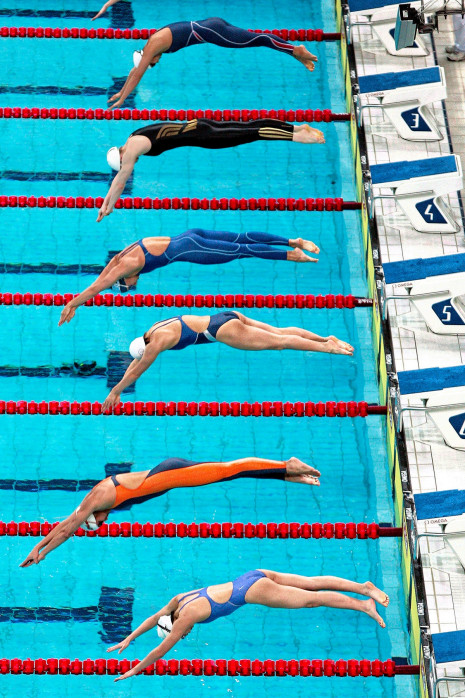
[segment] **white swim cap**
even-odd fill
[[[119,171],[121,168],[120,152],[118,146],[112,146],[107,152],[107,162],[110,167],[115,171]]]
[[[131,343],[129,347],[129,351],[131,355],[134,359],[140,360],[144,354],[145,348],[145,342],[142,336],[134,339]]]
[[[134,66],[136,69],[139,65],[141,61],[143,54],[143,50],[135,50],[133,53],[133,60]]]
[[[84,522],[88,530],[92,530],[93,531],[98,530],[99,527],[100,529],[100,524],[98,524],[93,513],[92,513],[85,522]]]
[[[170,615],[165,615],[160,617],[157,624],[157,631],[158,635],[161,639],[165,639],[168,636],[172,629],[173,625]]]
[[[137,50],[133,52],[133,64],[136,69],[139,65],[141,61],[143,54],[143,50]],[[150,69],[154,67],[153,65],[149,64],[148,67]]]

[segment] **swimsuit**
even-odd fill
[[[227,48],[241,48],[266,47],[289,54],[293,54],[294,46],[271,34],[261,33],[255,33],[232,25],[219,17],[214,17],[199,21],[183,21],[166,25],[172,32],[172,44],[166,53],[173,53],[186,47],[204,43],[208,43]]]
[[[201,118],[190,121],[173,123],[156,122],[134,131],[131,136],[143,135],[151,141],[151,149],[144,155],[151,156],[157,156],[166,151],[183,146],[191,146],[212,149],[228,148],[261,140],[292,140],[294,128],[292,124],[276,119],[260,119],[247,122],[219,122],[208,119]]]
[[[112,474],[111,479],[116,489],[116,496],[115,503],[112,508],[115,509],[124,502],[139,503],[164,494],[174,488],[199,486],[241,478],[284,479],[286,474],[285,463],[253,458],[248,458],[226,463],[196,462],[178,458],[171,458],[162,462],[149,471],[144,481],[136,489],[129,489],[119,483],[116,476]]]
[[[265,574],[259,570],[254,570],[246,573],[233,580],[233,589],[229,600],[223,603],[219,603],[213,600],[207,591],[208,587],[185,594],[179,599],[179,603],[189,596],[194,596],[184,603],[180,610],[191,602],[201,598],[206,598],[210,605],[211,609],[211,613],[209,617],[200,623],[210,623],[218,618],[230,615],[246,603],[245,597],[247,592],[259,579],[266,578]]]
[[[142,239],[132,244],[120,253],[120,258],[139,245],[144,254],[144,265],[138,274],[144,274],[166,266],[174,262],[187,262],[206,265],[221,264],[236,260],[247,258],[260,258],[272,260],[287,260],[287,251],[274,248],[270,245],[289,246],[289,239],[280,236],[262,232],[256,232],[236,233],[224,231],[212,231],[199,228],[188,230],[171,239],[165,251],[159,255],[154,255],[149,252],[144,244]],[[116,281],[117,290],[121,293],[125,293],[137,287],[133,285],[129,286],[123,276]]]
[[[224,231],[213,231],[197,228],[188,230],[183,233],[172,238],[166,250],[160,255],[154,255],[149,252],[141,239],[137,243],[144,253],[145,259],[144,267],[138,273],[143,274],[175,262],[187,262],[201,264],[220,264],[243,258],[253,257],[276,260],[287,260],[287,251],[274,249],[269,245],[276,245],[289,246],[289,240],[280,236],[259,232],[247,232],[242,234]]]
[[[169,349],[172,350],[180,350],[192,345],[208,344],[216,341],[216,335],[221,326],[230,321],[239,319],[237,313],[233,311],[226,311],[216,314],[210,317],[209,324],[205,331],[198,333],[187,325],[180,315],[165,321],[158,322],[150,332],[149,336],[158,329],[174,322],[179,321],[181,324],[181,335],[177,344]],[[144,342],[148,343],[144,334]]]

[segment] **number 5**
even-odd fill
[[[448,305],[447,305],[443,307],[442,315],[443,313],[443,321],[442,319],[443,324],[450,323],[451,321],[451,313],[449,309],[452,309],[452,306]]]

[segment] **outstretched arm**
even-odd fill
[[[140,360],[134,359],[129,366],[120,382],[113,388],[105,400],[102,407],[103,412],[116,405],[119,404],[121,392],[126,388],[131,385],[150,367],[157,357],[166,347],[157,342],[156,346],[153,342],[146,346],[143,356]]]
[[[110,262],[93,283],[77,296],[70,301],[62,310],[58,326],[60,326],[65,323],[69,323],[74,316],[77,308],[102,291],[112,286],[120,278],[128,274],[128,268],[126,262],[121,262],[113,264]]]
[[[139,83],[147,69],[151,66],[154,67],[159,61],[163,52],[171,46],[172,38],[171,32],[165,28],[161,31],[156,33],[151,36],[144,47],[142,56],[139,65],[131,70],[122,89],[107,101],[111,105],[111,109],[119,108],[136,87]]]
[[[127,98],[129,96],[139,83],[147,69],[151,64],[153,65],[159,62],[161,55],[155,56],[151,58],[145,55],[145,50],[138,68],[134,67],[130,72],[121,90],[113,95],[108,101],[111,110],[121,107]]]
[[[96,221],[99,222],[106,216],[110,215],[112,213],[115,204],[123,193],[127,181],[132,173],[139,154],[132,151],[130,152],[125,152],[124,154],[121,168],[115,177],[100,209]]]
[[[169,615],[176,610],[178,604],[177,597],[173,597],[167,605],[166,605],[155,614],[149,617],[139,625],[137,629],[133,631],[123,640],[119,643],[107,649],[107,653],[117,650],[119,655],[128,647],[131,642],[141,635],[155,627],[162,616]]]
[[[92,490],[85,498],[80,506],[72,514],[50,531],[50,533],[38,543],[34,547],[30,553],[20,565],[20,567],[28,567],[34,564],[39,564],[46,556],[50,552],[59,546],[74,534],[74,533],[96,508],[96,498]]]
[[[167,637],[139,663],[130,670],[121,676],[116,678],[115,681],[124,680],[139,673],[159,659],[160,659],[184,636],[189,633],[195,623],[195,618],[192,613],[185,612],[182,617],[178,618],[174,623],[171,631]]]
[[[98,13],[92,18],[92,21],[100,17],[106,12],[109,7],[115,4],[120,0],[108,0],[102,7]]]

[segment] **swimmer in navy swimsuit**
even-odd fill
[[[177,642],[188,634],[196,623],[208,623],[231,614],[247,604],[255,604],[276,609],[309,609],[319,607],[335,608],[365,613],[383,628],[387,626],[377,611],[376,602],[386,608],[390,597],[371,582],[359,583],[333,576],[321,576],[311,577],[262,569],[254,569],[229,582],[212,585],[174,596],[163,608],[148,618],[122,641],[106,650],[123,652],[132,641],[147,631],[156,627],[158,636],[164,640],[140,662],[114,681],[126,679],[137,674],[171,650]],[[357,599],[340,592],[355,593],[369,598],[365,600]],[[282,635],[287,633],[284,627]]]
[[[317,254],[320,250],[315,244],[302,238],[290,239],[277,235],[261,232],[236,233],[224,231],[215,231],[197,228],[186,231],[175,237],[146,237],[132,244],[113,257],[93,283],[66,305],[61,314],[59,325],[70,321],[74,316],[76,309],[102,291],[116,284],[116,290],[122,293],[135,289],[139,276],[176,262],[187,262],[205,265],[223,264],[235,260],[250,258],[259,258],[273,260],[284,260],[298,262],[317,262],[318,260],[307,255],[303,250]],[[294,248],[288,251],[278,249],[273,245]]]
[[[133,340],[130,345],[129,350],[134,360],[129,366],[120,382],[113,388],[101,407],[105,411],[119,404],[121,392],[136,381],[153,363],[161,353],[167,350],[181,350],[190,346],[219,342],[234,348],[251,351],[292,349],[297,351],[332,353],[351,356],[354,350],[351,345],[332,336],[322,337],[310,331],[295,327],[279,328],[246,317],[238,311],[224,311],[211,316],[183,315],[156,322],[144,335]]]
[[[140,81],[147,69],[153,67],[157,64],[164,53],[173,53],[190,46],[209,43],[223,48],[238,49],[264,47],[289,55],[301,62],[312,73],[317,58],[302,45],[296,46],[273,34],[261,32],[256,33],[234,26],[218,16],[198,21],[183,21],[169,24],[152,34],[143,49],[133,53],[134,67],[131,71],[122,89],[111,97],[108,101],[114,109],[121,107]]]
[[[295,125],[278,119],[260,119],[247,122],[220,122],[210,119],[200,118],[185,122],[155,122],[134,131],[122,147],[112,146],[107,153],[107,161],[110,167],[118,172],[99,211],[97,223],[112,212],[115,204],[121,195],[139,157],[143,155],[150,156],[158,156],[167,151],[177,148],[187,146],[209,149],[221,149],[248,144],[258,141],[287,141],[306,144],[321,144],[325,142],[323,132],[306,124]]]
[[[27,567],[40,562],[53,550],[75,534],[78,528],[83,526],[95,531],[105,522],[110,512],[124,505],[143,502],[163,495],[172,489],[186,487],[195,487],[243,478],[273,479],[295,483],[319,486],[320,471],[293,457],[285,461],[279,461],[250,457],[227,462],[198,462],[177,458],[170,458],[160,463],[149,471],[122,473],[104,479],[91,490],[72,514],[50,531],[48,535],[38,543],[20,566]]]

